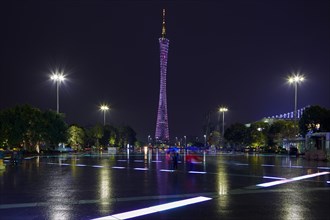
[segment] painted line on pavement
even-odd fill
[[[249,166],[249,164],[237,163],[235,163],[235,165],[240,166]]]
[[[190,171],[187,173],[198,174],[206,174],[206,172],[200,171]]]
[[[266,183],[258,184],[255,186],[262,187],[268,187],[277,185],[287,183],[296,181],[301,180],[318,176],[330,174],[330,172],[322,172],[318,173],[310,174],[307,175],[295,177],[293,178],[280,180]]]
[[[62,163],[59,163],[60,166],[69,166],[73,164]]]
[[[174,172],[174,170],[162,169],[159,170],[162,172]]]
[[[136,170],[147,171],[149,169],[147,168],[134,168],[134,170]]]
[[[263,178],[268,179],[273,179],[282,180],[287,178],[278,177],[264,176],[263,177]]]
[[[100,165],[92,165],[92,167],[99,168],[104,168],[104,166]]]
[[[88,165],[82,164],[76,164],[76,166],[83,167],[87,166]]]
[[[164,211],[171,209],[189,205],[193,204],[207,201],[213,199],[208,197],[199,196],[199,197],[192,198],[178,201],[174,202],[167,203],[160,205],[153,206],[146,208],[130,211],[126,212],[98,218],[92,219],[95,220],[111,220],[116,219],[114,220],[123,219],[127,219],[137,217],[154,213]]]
[[[111,167],[114,169],[125,169],[125,167],[115,166]]]
[[[30,157],[26,157],[23,159],[27,160],[30,160],[36,157],[34,156]]]

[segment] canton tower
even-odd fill
[[[169,140],[169,131],[168,122],[167,105],[166,86],[167,64],[168,52],[169,44],[169,40],[165,37],[166,33],[165,20],[165,9],[163,9],[162,33],[162,35],[160,39],[159,37],[160,51],[160,86],[159,101],[157,117],[156,129],[155,138],[157,143],[167,143]]]

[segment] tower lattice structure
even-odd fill
[[[155,136],[156,142],[161,143],[167,143],[169,140],[169,131],[168,122],[167,103],[166,86],[167,70],[167,64],[169,44],[169,40],[165,37],[166,33],[165,20],[165,9],[163,9],[162,33],[162,35],[159,39],[160,49],[160,86],[159,101],[157,117],[156,129]]]

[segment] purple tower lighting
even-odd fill
[[[157,117],[156,130],[155,136],[156,142],[161,143],[167,143],[169,140],[169,133],[168,120],[167,107],[166,84],[167,64],[169,41],[165,36],[166,32],[165,23],[165,9],[163,9],[162,35],[162,36],[163,37],[159,38],[160,50],[160,86],[159,101]]]

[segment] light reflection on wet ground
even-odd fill
[[[111,155],[107,154],[88,154],[34,157],[24,161],[18,166],[12,166],[6,163],[6,169],[0,172],[0,216],[17,219],[21,217],[25,219],[89,219],[113,214],[162,203],[200,195],[207,195],[215,199],[204,203],[172,211],[141,217],[141,219],[175,219],[183,215],[190,219],[198,219],[205,216],[194,207],[204,208],[208,210],[209,219],[237,219],[246,218],[247,213],[257,219],[262,219],[266,215],[268,219],[298,219],[311,217],[307,219],[330,218],[326,208],[330,205],[330,175],[325,175],[272,187],[260,189],[256,187],[257,184],[274,181],[269,178],[291,178],[330,170],[329,162],[311,161],[288,156],[249,154],[220,154],[216,155],[200,154],[201,162],[193,164],[189,164],[182,153],[177,171],[171,172],[161,172],[161,170],[171,170],[171,162],[167,155],[162,152],[147,152]]]

